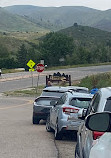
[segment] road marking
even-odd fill
[[[28,100],[28,101],[24,99],[20,99],[28,102],[20,105],[16,105],[8,107],[0,108],[0,110],[3,110],[8,109],[21,107],[27,105],[32,104],[34,102],[32,100]],[[13,99],[17,99],[15,98],[10,98]]]

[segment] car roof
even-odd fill
[[[46,98],[53,99],[59,99],[61,97],[57,96],[38,96],[35,100],[41,98],[43,98],[48,99]]]
[[[108,98],[111,97],[111,87],[104,87],[106,88],[101,88],[98,90],[102,93],[101,94],[104,98]]]
[[[70,89],[74,90],[72,89],[79,90],[84,90],[89,91],[89,89],[85,87],[73,86],[68,86],[66,87]]]
[[[63,87],[59,86],[49,86],[51,87],[47,87],[43,89],[43,91],[47,91],[60,92],[67,92],[69,90],[76,90],[74,91],[79,90],[84,90],[88,91],[88,88],[84,87],[72,86]]]
[[[47,87],[42,90],[45,91],[53,91],[58,92],[56,91],[65,92],[69,90],[69,88],[65,87],[53,86],[50,87]]]
[[[92,100],[93,96],[93,95],[89,93],[83,93],[79,92],[81,93],[77,92],[65,92],[67,93],[69,97],[73,97],[82,98],[91,98]]]

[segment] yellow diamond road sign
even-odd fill
[[[29,69],[29,71],[34,71],[34,68],[30,68],[32,69]]]
[[[35,64],[36,63],[31,60],[29,60],[28,64],[27,62],[27,66],[28,66],[32,69]]]

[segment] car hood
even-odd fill
[[[98,140],[94,146],[92,147],[89,158],[108,158],[109,156],[110,154],[111,156],[111,133],[106,133],[102,135]]]

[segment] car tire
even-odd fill
[[[48,116],[46,122],[46,128],[47,132],[52,132],[53,131],[50,125],[50,116]]]
[[[77,142],[75,149],[75,158],[80,158],[79,147],[78,143]]]
[[[55,135],[53,136],[55,136],[55,140],[62,140],[62,134],[63,133],[59,132],[58,128],[58,124],[56,123],[55,131]]]
[[[32,124],[39,124],[40,120],[41,119],[37,119],[37,118],[33,116],[32,122],[34,123]]]

